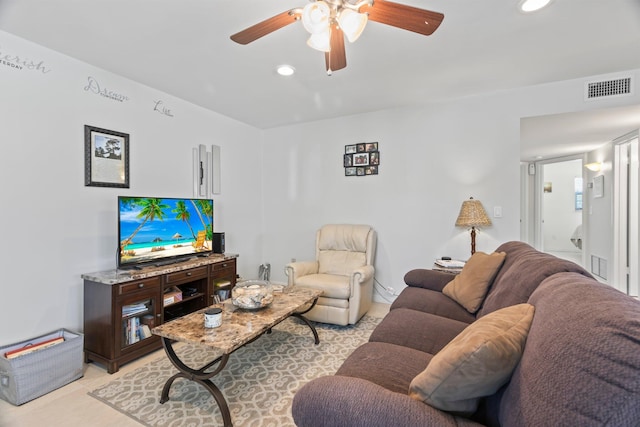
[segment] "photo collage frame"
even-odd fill
[[[357,176],[378,175],[378,171],[380,163],[380,154],[378,144],[378,142],[372,142],[368,143],[362,143],[347,145],[345,147],[345,152],[343,158],[343,165],[345,169],[345,176]]]

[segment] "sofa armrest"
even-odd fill
[[[477,426],[481,425],[468,420],[456,417],[411,398],[407,395],[393,392],[364,379],[336,375],[317,378],[303,386],[294,396],[292,411],[295,424],[299,427],[328,427],[335,426],[364,427],[424,427],[435,426],[439,427]]]
[[[319,265],[317,261],[301,261],[299,262],[290,263],[285,266],[285,273],[288,278],[288,286],[293,286],[297,280],[301,277],[306,275],[318,273]]]
[[[449,282],[455,278],[454,274],[441,271],[425,269],[415,269],[405,273],[404,280],[407,285],[413,287],[417,287],[437,291],[441,291]]]

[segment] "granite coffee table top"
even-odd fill
[[[216,304],[163,324],[153,329],[151,333],[177,341],[204,345],[217,349],[228,355],[232,352],[256,338],[294,313],[303,309],[320,296],[321,291],[304,288],[295,287],[282,293],[274,293],[273,302],[267,307],[256,310],[248,310],[239,308],[233,305],[230,299],[220,304]],[[222,308],[222,326],[215,328],[204,328],[204,312],[209,308]]]

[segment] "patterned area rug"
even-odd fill
[[[321,344],[314,346],[312,331],[296,318],[287,319],[267,334],[233,353],[226,366],[213,380],[227,400],[235,427],[294,426],[291,414],[292,399],[297,390],[312,379],[322,376],[334,374],[345,359],[356,348],[367,341],[372,331],[381,319],[368,316],[364,316],[357,325],[343,326],[316,324]],[[178,378],[171,388],[169,401],[163,404],[159,403],[160,394],[166,380],[177,371],[165,355],[142,367],[90,392],[89,395],[109,405],[146,426],[160,427],[209,426],[222,425],[222,417],[214,399],[204,387],[196,383]],[[193,367],[203,366],[215,358],[215,353],[202,347],[189,345],[174,346],[183,360]]]

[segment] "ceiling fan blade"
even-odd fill
[[[344,38],[344,32],[335,24],[331,24],[330,45],[330,51],[325,53],[326,68],[328,73],[342,69],[346,67],[346,58]]]
[[[300,16],[300,10],[296,9],[293,9],[274,16],[250,27],[229,37],[237,43],[245,45],[292,23],[298,20]]]
[[[441,13],[420,9],[414,7],[382,0],[374,0],[373,6],[365,5],[360,8],[360,12],[369,14],[369,20],[381,23],[425,35],[431,35],[438,27],[445,16]]]

